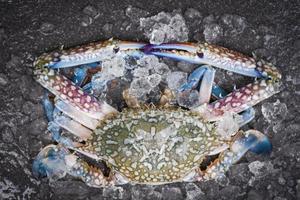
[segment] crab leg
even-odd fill
[[[69,80],[64,76],[57,73],[52,69],[70,67],[77,65],[80,65],[98,62],[105,59],[109,59],[117,54],[126,55],[136,51],[145,45],[141,43],[123,42],[124,41],[109,40],[109,41],[94,43],[84,46],[74,48],[67,50],[45,54],[38,58],[34,65],[35,65],[34,73],[38,82],[63,101],[68,104],[70,104],[78,110],[85,112],[89,117],[101,120],[108,114],[117,112],[115,109],[104,102],[98,102],[96,98],[83,91],[82,89]]]
[[[253,120],[253,119],[255,116],[255,109],[254,111],[253,107],[250,107],[244,111],[238,114],[242,116],[242,120],[239,124],[240,128],[241,127]],[[218,100],[223,98],[223,97],[227,95],[227,93],[224,89],[219,86],[215,84],[213,87],[212,91],[212,95]]]
[[[60,100],[57,100],[55,104],[55,108],[53,108],[53,105],[49,98],[48,94],[46,93],[43,100],[44,108],[46,110],[46,114],[49,122],[48,125],[48,129],[52,135],[52,138],[59,143],[64,145],[68,147],[72,147],[76,146],[76,142],[73,142],[71,139],[61,136],[61,127],[67,130],[73,134],[77,136],[82,140],[86,140],[90,136],[92,132],[91,130],[95,129],[99,121],[95,119],[87,117],[83,112],[77,110],[73,107],[67,104]],[[72,120],[71,118],[78,120],[76,121]],[[84,126],[80,125],[83,124]]]
[[[48,125],[48,132],[49,130],[52,136],[52,137],[56,142],[61,143],[67,146],[74,146],[72,141],[69,139],[62,136],[61,135],[61,130],[60,126],[56,123],[54,121],[55,116],[57,116],[57,113],[60,111],[56,108],[54,108],[53,103],[50,101],[48,92],[45,92],[44,96],[42,101],[44,109],[46,113],[47,118],[49,122]]]
[[[195,63],[203,63],[208,64],[227,70],[248,76],[258,78],[264,78],[261,80],[255,81],[255,82],[237,90],[231,93],[224,98],[216,101],[205,108],[202,105],[194,110],[201,112],[208,118],[213,118],[227,111],[231,111],[237,113],[239,113],[245,110],[263,100],[279,92],[281,75],[278,71],[272,64],[261,61],[256,62],[254,59],[234,51],[225,48],[207,44],[178,43],[178,44],[147,45],[144,51],[147,53],[156,55],[170,57]]]
[[[204,172],[203,172],[198,169],[198,174],[195,176],[196,180],[200,178],[206,180],[213,179],[224,176],[225,172],[228,171],[229,167],[233,164],[237,162],[247,151],[250,151],[258,154],[263,153],[267,153],[271,151],[272,147],[271,143],[265,135],[260,132],[256,130],[248,130],[240,137],[235,140],[232,144],[229,149],[225,151],[220,154],[218,159],[214,161],[211,165],[210,164]]]
[[[85,112],[83,112],[64,102],[65,101],[57,100],[55,104],[55,107],[70,117],[74,119],[83,125],[92,130],[94,130],[97,126],[99,124],[99,120],[92,118],[86,115]]]
[[[264,76],[256,69],[256,63],[254,59],[246,56],[242,54],[228,49],[220,46],[212,45],[205,43],[196,44],[192,43],[165,43],[167,44],[155,45],[148,45],[144,47],[144,53],[151,54],[164,57],[168,57],[193,63],[198,64],[206,64],[210,65],[244,75],[252,77],[256,77],[260,78]]]
[[[234,91],[225,97],[214,102],[213,103],[195,108],[195,111],[201,113],[207,117],[212,119],[216,117],[220,116],[225,112],[230,112],[239,113],[255,105],[261,101],[279,92],[280,83],[275,83],[271,80],[260,80],[262,81],[257,81],[244,87]]]
[[[86,140],[91,136],[92,132],[93,131],[85,127],[79,123],[77,121],[73,120],[64,114],[62,113],[61,113],[54,117],[54,122],[61,127],[65,129],[75,135],[79,137],[83,140]]]
[[[112,176],[108,177],[105,177],[100,169],[90,166],[85,162],[75,155],[71,154],[69,150],[63,147],[53,145],[49,145],[43,149],[38,155],[33,164],[33,171],[36,176],[49,176],[50,180],[62,178],[67,174],[82,179],[87,185],[95,187],[101,187],[110,185],[114,185],[115,181]]]
[[[48,92],[46,91],[44,94],[42,101],[43,107],[47,117],[48,121],[53,121],[53,115],[54,107],[52,102],[50,101]]]
[[[205,103],[209,103],[211,95],[215,97],[217,99],[221,99],[227,95],[227,93],[224,89],[217,85],[213,83],[214,76],[215,72],[215,70],[209,66],[205,65],[203,65],[195,70],[190,74],[186,83],[181,86],[178,90],[180,92],[188,91],[192,89],[196,89],[200,83],[199,101],[201,105]],[[251,107],[246,110],[239,115],[241,115],[243,119],[240,123],[239,125],[242,126],[246,124],[251,121],[254,117],[255,112],[253,108]]]
[[[137,51],[145,46],[145,43],[135,42],[122,41],[116,40],[110,39],[110,40],[99,42],[92,43],[72,48],[66,50],[54,51],[54,52],[42,55],[37,61],[36,64],[44,66],[54,69],[70,67],[100,62],[106,59],[110,59],[117,54],[125,56],[129,54],[131,55],[140,57],[142,54]]]
[[[85,92],[79,87],[65,77],[61,75],[57,74],[52,70],[43,74],[37,76],[38,81],[47,89],[63,101],[70,104],[78,110],[85,112],[89,117],[101,120],[107,114],[116,112],[116,110],[104,102],[100,102],[94,97],[89,95]]]

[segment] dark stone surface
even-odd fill
[[[0,134],[0,199],[201,199],[299,199],[300,169],[300,103],[300,42],[299,38],[300,30],[299,22],[300,14],[300,6],[298,0],[282,1],[255,0],[249,1],[211,1],[207,0],[167,1],[162,0],[144,1],[127,0],[123,1],[110,0],[99,1],[93,0],[81,1],[42,0],[36,1],[0,0]],[[249,153],[227,173],[228,180],[219,183],[214,181],[195,183],[180,183],[158,186],[127,185],[110,189],[100,189],[90,188],[81,182],[68,177],[50,184],[47,179],[35,179],[31,172],[32,161],[42,147],[50,143],[46,130],[46,121],[40,103],[43,92],[43,88],[33,81],[32,66],[34,58],[42,53],[63,46],[68,47],[96,40],[104,40],[112,37],[121,39],[147,41],[145,34],[139,27],[139,18],[157,15],[162,11],[170,13],[180,13],[186,21],[190,41],[205,40],[242,52],[249,55],[253,52],[258,56],[274,63],[282,71],[284,88],[282,92],[255,106],[256,118],[245,128],[255,128],[267,134],[273,143],[272,154],[263,156]],[[247,79],[235,79],[227,81],[228,73],[221,73],[218,77],[229,89],[234,84],[241,86]],[[276,121],[278,114],[272,114],[273,110],[281,110],[282,107],[287,108],[285,116],[280,114],[280,121]],[[260,106],[266,102],[265,108],[281,106],[277,109],[272,109],[263,116]],[[281,104],[275,103],[278,99]]]

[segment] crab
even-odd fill
[[[281,75],[273,65],[262,60],[258,61],[252,58],[226,48],[204,43],[169,43],[157,45],[137,42],[130,42],[111,39],[107,41],[94,43],[65,50],[60,50],[42,55],[34,62],[34,75],[36,80],[54,95],[55,109],[49,95],[45,95],[44,104],[49,122],[48,128],[57,144],[51,144],[43,148],[34,161],[33,166],[34,175],[43,176],[48,176],[52,181],[63,177],[67,174],[79,178],[91,187],[104,187],[129,183],[154,185],[186,181],[203,181],[223,177],[230,166],[237,162],[246,152],[262,153],[271,151],[271,143],[265,135],[256,130],[241,131],[240,127],[252,120],[254,116],[253,106],[263,100],[279,92]],[[94,69],[100,66],[102,61],[118,56],[125,58],[132,56],[138,58],[147,54],[173,58],[201,65],[190,74],[186,82],[176,92],[180,95],[188,95],[191,90],[199,89],[199,105],[191,108],[183,108],[171,102],[174,98],[174,92],[167,88],[162,91],[159,103],[144,104],[124,90],[122,94],[128,107],[119,111],[108,104],[95,98],[89,90],[88,84],[82,85],[86,80],[87,68]],[[221,87],[214,83],[215,70],[212,66],[256,78],[253,83],[227,94]],[[77,71],[71,80],[64,75],[63,69],[76,66]],[[104,161],[110,170],[107,174],[95,164],[90,164],[89,159],[95,163]],[[199,166],[211,155],[219,156],[204,169]],[[77,136],[72,139],[63,135],[61,129]],[[212,95],[216,100],[211,103]]]

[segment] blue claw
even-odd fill
[[[66,165],[64,159],[65,155],[69,154],[68,150],[66,149],[58,149],[58,147],[54,145],[49,145],[43,149],[38,155],[34,161],[33,164],[33,168],[32,168],[34,176],[39,177],[43,177],[47,176],[51,178],[52,179],[56,179],[64,177],[66,174]]]
[[[187,90],[195,89],[198,85],[203,76],[207,69],[207,67],[206,66],[202,66],[198,68],[191,73],[188,78],[187,83],[183,84],[178,90],[180,92]]]
[[[81,59],[71,61],[69,60],[60,60],[56,62],[50,63],[49,63],[47,67],[54,69],[64,68],[77,66],[84,65],[91,63],[97,63],[101,61],[101,58],[95,57],[97,58]]]
[[[258,131],[254,130],[248,130],[245,134],[246,136],[239,139],[239,142],[244,150],[245,150],[249,149],[250,151],[255,153],[258,154],[266,153],[270,153],[272,149],[272,145],[268,138],[265,135]]]
[[[91,94],[92,90],[92,86],[91,82],[86,84],[81,88],[84,90],[84,91],[90,94]]]
[[[224,89],[219,86],[215,84],[214,86],[213,84],[212,90],[212,94],[216,99],[220,99],[223,98],[228,94]]]
[[[191,43],[165,43],[167,44],[163,44],[157,45],[151,44],[144,46],[143,51],[146,54],[155,55],[161,57],[166,57],[181,61],[184,61],[197,64],[211,64],[204,61],[203,60],[203,55],[202,53],[198,53],[198,47]],[[183,51],[187,52],[184,54],[180,53],[179,52]]]
[[[74,145],[73,146],[73,141],[70,139],[66,137],[61,136],[61,128],[58,124],[53,121],[48,123],[48,128],[47,128],[50,132],[52,136],[52,139],[56,141],[58,143],[63,145],[67,147],[73,147]]]
[[[81,86],[87,74],[87,68],[83,66],[83,67],[76,68],[74,71],[74,76],[73,74],[72,80],[77,86]]]
[[[124,50],[139,50],[144,48],[147,44],[145,43],[139,42],[119,41],[119,42],[118,46],[121,51]]]
[[[207,103],[210,101],[213,83],[215,74],[215,70],[209,66],[205,65],[203,65],[195,70],[190,74],[186,83],[181,86],[178,90],[179,94],[185,91],[190,91],[194,89],[198,89],[199,91],[199,99],[198,103],[201,105],[202,104]]]
[[[87,70],[90,68],[94,68],[99,67],[101,66],[101,62],[96,62],[94,63],[90,63],[83,65],[79,67],[74,70],[74,74],[72,78],[72,81],[78,86],[82,86],[82,84],[85,79],[87,75]]]
[[[186,56],[175,54],[171,52],[155,51],[152,52],[148,52],[148,54],[146,51],[146,54],[154,55],[160,57],[165,57],[173,59],[179,61],[184,61],[195,64],[207,64],[209,63],[201,62],[201,59],[195,58],[196,57]]]

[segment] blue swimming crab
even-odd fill
[[[49,99],[49,94],[45,95],[44,104],[49,122],[49,129],[57,145],[51,144],[42,149],[35,159],[33,166],[34,173],[41,176],[47,176],[51,179],[61,178],[67,174],[79,178],[88,185],[94,187],[103,187],[128,183],[141,184],[162,184],[185,181],[201,181],[222,177],[232,164],[236,163],[247,151],[258,153],[271,151],[271,144],[266,136],[257,130],[242,131],[238,129],[253,119],[254,115],[252,106],[278,92],[281,78],[279,71],[271,64],[261,60],[257,61],[252,58],[226,48],[204,43],[169,43],[157,45],[135,42],[112,40],[94,43],[65,50],[60,50],[41,55],[34,63],[34,73],[35,79],[55,96],[54,100]],[[147,54],[172,58],[197,64],[201,66],[193,71],[183,85],[176,92],[180,95],[186,95],[193,89],[198,89],[200,105],[187,109],[170,102],[174,99],[174,92],[166,87],[161,93],[161,98],[157,105],[141,103],[137,98],[129,94],[127,89],[123,91],[123,97],[128,107],[119,111],[105,102],[97,99],[89,90],[87,78],[87,68],[91,69],[101,67],[102,61],[118,56],[125,58],[132,56],[138,58]],[[215,70],[212,66],[255,78],[254,82],[232,92],[228,94],[214,82]],[[84,157],[91,159],[97,162],[104,161],[110,170],[107,175],[96,165],[90,164]],[[216,155],[219,156],[204,169],[199,167],[207,156]],[[69,67],[77,67],[71,79],[67,78],[63,70]],[[62,129],[77,136],[72,139],[63,135]],[[215,97],[215,101],[211,101],[211,97]]]

